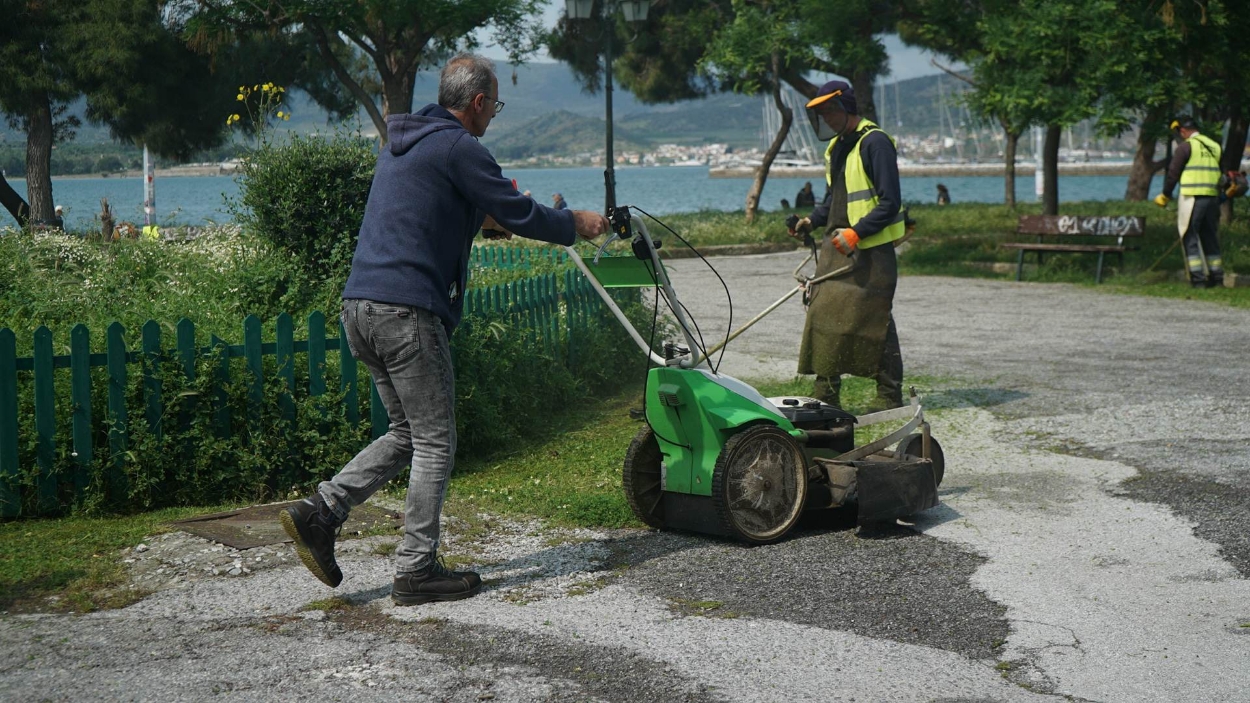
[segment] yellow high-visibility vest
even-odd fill
[[[862,134],[847,157],[844,168],[844,176],[847,193],[847,217],[853,228],[860,220],[877,207],[880,198],[866,172],[859,152],[865,136],[875,131],[883,131],[870,120],[862,119],[859,130]],[[860,241],[857,247],[864,249],[895,241],[902,238],[907,233],[901,208],[894,221],[881,231]],[[827,185],[832,186],[832,155],[839,138],[835,136],[829,143],[825,153]],[[886,134],[893,144],[895,138]]]
[[[1193,197],[1204,196],[1216,196],[1218,192],[1217,186],[1220,175],[1219,164],[1222,150],[1218,143],[1198,132],[1185,141],[1190,145],[1191,153],[1180,178],[1180,194]]]

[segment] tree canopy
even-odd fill
[[[78,119],[64,116],[69,102],[84,97],[87,120],[108,125],[115,138],[148,144],[160,154],[178,158],[221,141],[227,104],[215,109],[214,101],[224,97],[213,91],[215,78],[206,61],[189,51],[169,22],[159,0],[0,0],[0,79],[0,112],[27,136],[27,176],[30,217],[40,221],[54,218],[49,170],[53,142],[73,138]],[[25,218],[10,209],[22,225]]]
[[[300,54],[305,72],[293,82],[327,107],[339,107],[347,96],[365,109],[382,139],[386,139],[385,115],[412,111],[415,79],[419,71],[439,64],[453,52],[477,47],[476,31],[487,26],[494,30],[494,38],[516,63],[533,53],[543,30],[537,20],[542,0],[176,0],[187,17],[187,37],[194,48],[215,55],[242,35],[265,33],[277,40],[314,49]],[[327,70],[337,84],[333,88],[325,79]]]

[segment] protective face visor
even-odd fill
[[[818,139],[825,141],[832,139],[845,131],[848,122],[849,116],[839,98],[841,90],[819,97],[807,103],[806,110],[811,125]]]

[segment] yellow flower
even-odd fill
[[[252,90],[258,90],[260,86],[257,84],[258,85],[254,85]]]
[[[244,95],[241,93],[236,96],[236,100],[239,101],[244,101],[245,99]]]
[[[290,115],[290,113],[285,113],[287,114],[284,114],[282,119],[285,121],[289,121]]]
[[[280,110],[276,112],[276,115],[278,118],[282,118],[283,116],[283,112]]]

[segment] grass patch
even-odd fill
[[[315,611],[330,612],[344,610],[352,607],[353,604],[347,599],[343,597],[331,597],[331,598],[315,600],[304,605],[300,611]]]
[[[388,557],[393,555],[399,546],[399,542],[392,542],[390,543],[382,543],[374,545],[371,551],[375,555]]]
[[[734,619],[741,615],[735,611],[724,609],[724,603],[719,601],[706,600],[672,599],[669,608],[677,613],[688,616],[714,617],[724,619]]]
[[[575,410],[558,414],[549,421],[553,432],[517,447],[509,453],[461,462],[448,490],[447,511],[472,522],[471,514],[478,512],[533,516],[545,519],[556,525],[573,526],[620,527],[637,525],[621,493],[621,463],[627,446],[642,425],[628,416],[628,409],[640,405],[640,391],[636,388],[601,401],[590,401]]]
[[[126,516],[106,518],[73,517],[51,520],[34,520],[0,523],[0,610],[23,612],[34,610],[88,612],[100,609],[123,607],[141,598],[144,593],[126,587],[126,571],[117,554],[122,550],[134,547],[146,536],[170,531],[166,523],[196,515],[231,509],[238,506],[228,505],[215,507],[175,508]],[[56,601],[48,601],[49,596],[59,596]]]

